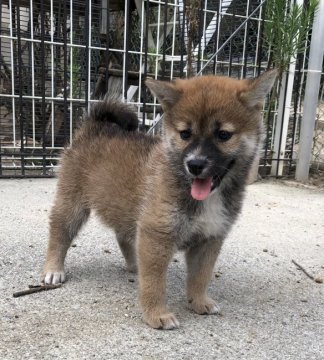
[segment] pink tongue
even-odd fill
[[[208,177],[210,178],[202,179],[197,179],[199,178],[194,179],[191,188],[191,195],[194,199],[199,200],[203,200],[207,198],[211,190],[212,184],[212,177]]]

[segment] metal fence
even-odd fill
[[[263,31],[266,1],[254,0],[94,0],[0,0],[0,177],[53,176],[58,165],[60,151],[67,145],[73,145],[73,133],[91,104],[106,95],[119,96],[136,108],[141,124],[141,130],[146,131],[157,123],[161,116],[161,108],[144,87],[145,77],[153,77],[165,80],[202,74],[219,74],[240,78],[257,76],[267,68],[269,59],[263,38]],[[272,112],[265,120],[267,133],[264,150],[261,155],[261,174],[268,175],[284,176],[293,174],[298,150],[298,135],[303,105],[303,93],[307,56],[299,58],[297,62],[287,133],[276,117],[277,111]],[[319,115],[314,142],[314,160],[320,169],[323,163],[323,118]],[[322,107],[323,101],[323,81],[320,96]]]

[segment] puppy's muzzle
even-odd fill
[[[193,159],[188,161],[187,162],[187,166],[190,173],[191,174],[195,176],[197,176],[201,175],[204,170],[207,166],[208,163],[207,160],[201,159]]]

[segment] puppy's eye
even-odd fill
[[[182,140],[187,140],[191,137],[192,133],[190,129],[185,130],[181,131],[180,132],[180,136]]]
[[[227,131],[221,130],[222,131],[218,131],[217,134],[218,139],[222,141],[222,142],[226,142],[227,141],[231,138],[233,134]]]

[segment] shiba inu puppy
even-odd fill
[[[105,101],[94,105],[85,123],[76,134],[72,148],[66,150],[63,156],[55,203],[50,216],[50,237],[43,278],[46,285],[65,281],[64,261],[68,248],[81,227],[89,217],[90,211],[94,210],[104,223],[114,230],[129,271],[139,271],[139,298],[145,321],[153,328],[173,329],[179,326],[177,318],[168,309],[166,303],[166,274],[168,265],[175,251],[184,250],[188,269],[187,284],[187,299],[190,308],[198,314],[213,314],[218,312],[217,303],[207,295],[207,288],[212,275],[213,268],[223,242],[240,211],[248,173],[259,146],[262,135],[261,110],[264,99],[274,83],[277,71],[270,71],[253,80],[237,80],[225,77],[207,76],[169,82],[147,80],[146,84],[162,105],[164,112],[163,136],[155,137],[137,132],[137,118],[126,105],[115,101]]]

